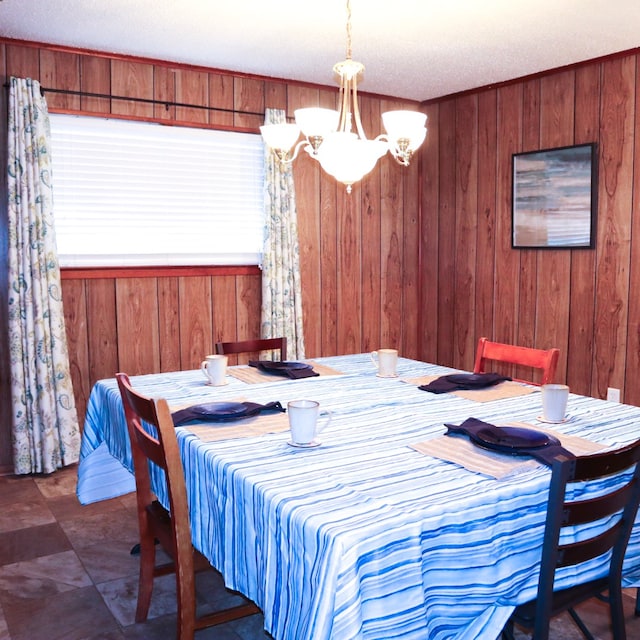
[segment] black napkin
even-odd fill
[[[287,377],[291,379],[298,379],[319,376],[319,374],[315,372],[311,366],[303,363],[293,362],[277,362],[266,360],[260,360],[256,361],[249,361],[249,366],[260,369],[262,372]]]
[[[286,412],[279,401],[275,401],[263,405],[249,402],[237,403],[245,407],[245,411],[238,411],[230,412],[226,415],[219,410],[220,403],[208,403],[191,406],[172,413],[172,417],[174,422],[174,426],[179,426],[188,422],[195,421],[199,422],[212,421],[227,421],[255,416],[263,412]]]
[[[511,380],[511,378],[495,373],[488,373],[464,374],[451,374],[440,377],[426,385],[419,386],[419,389],[433,393],[438,394],[446,393],[458,390],[469,390],[480,389],[494,386],[501,382]]]
[[[558,439],[550,434],[546,434],[532,429],[513,429],[519,433],[513,437],[509,437],[507,428],[501,427],[473,418],[469,418],[460,425],[445,423],[447,430],[447,435],[456,434],[468,435],[472,443],[483,448],[510,455],[527,455],[535,458],[546,465],[551,466],[555,457],[560,454],[574,460],[575,455],[563,447]],[[529,439],[525,436],[530,433]]]

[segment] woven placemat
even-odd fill
[[[289,421],[286,413],[279,413],[275,414],[260,415],[249,418],[222,423],[203,423],[193,424],[183,427],[204,442],[211,442],[234,439],[247,438],[274,433],[281,433],[289,430]]]
[[[540,462],[531,458],[502,454],[484,449],[473,444],[468,438],[444,435],[430,440],[410,445],[415,450],[423,454],[447,461],[456,463],[469,470],[500,479],[540,466]],[[508,425],[535,429],[552,435],[559,439],[562,446],[577,456],[593,454],[605,449],[606,445],[596,443],[581,437],[562,433],[521,422],[513,422]]]
[[[510,381],[505,381],[494,386],[482,389],[468,390],[458,390],[450,392],[458,396],[478,402],[485,402],[526,395],[539,390],[516,382]],[[440,377],[435,375],[429,375],[416,378],[403,378],[401,381],[418,386],[426,385]]]
[[[242,366],[232,367],[227,369],[227,374],[248,384],[256,384],[268,382],[275,382],[288,380],[288,378],[280,375],[263,373],[258,368],[247,366]],[[310,360],[303,361],[312,366],[313,370],[321,376],[334,375],[343,375],[343,373],[325,365],[319,364]],[[303,380],[308,379],[314,379],[312,378],[302,378]]]

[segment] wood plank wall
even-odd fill
[[[350,196],[319,170],[315,162],[302,156],[294,164],[302,267],[303,306],[307,357],[366,351],[383,346],[397,346],[405,356],[419,357],[420,242],[419,158],[407,171],[386,158]],[[260,275],[256,268],[247,271],[135,276],[125,273],[96,278],[63,274],[63,292],[76,400],[81,421],[93,382],[123,369],[132,374],[196,367],[217,340],[256,337],[259,331]],[[263,113],[265,107],[284,108],[290,116],[298,106],[335,106],[336,88],[319,87],[214,70],[0,39],[0,76],[3,85],[10,76],[38,78],[44,87],[119,96],[161,100],[230,109],[226,112],[98,98],[46,93],[49,109],[111,114],[256,131],[264,117],[241,112]],[[0,470],[11,465],[6,319],[0,314],[2,397],[0,407]],[[361,109],[366,130],[373,136],[382,131],[380,113],[408,103],[362,94]],[[2,265],[6,255],[6,211],[2,223]],[[6,272],[1,274],[3,310],[6,306]],[[6,114],[6,90],[0,102],[0,114]],[[5,163],[6,143],[0,152]]]
[[[422,358],[467,369],[473,366],[475,347],[480,336],[541,348],[559,347],[561,355],[557,378],[581,394],[605,398],[608,387],[620,388],[625,402],[640,405],[640,83],[638,50],[541,75],[424,104],[430,123],[428,142],[421,151],[423,158],[421,251],[423,280],[421,326]],[[599,152],[596,248],[592,250],[511,249],[511,160],[514,153],[596,141]]]

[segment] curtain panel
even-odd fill
[[[266,338],[283,336],[287,338],[287,351],[289,359],[303,359],[305,355],[302,309],[302,302],[295,190],[291,165],[283,165],[265,145],[265,234],[262,264],[262,337]],[[286,121],[284,110],[266,109],[265,124],[278,124]]]
[[[70,373],[54,227],[49,122],[46,102],[41,95],[40,84],[36,80],[11,78],[9,91],[8,138],[8,308],[12,411],[13,420],[12,433],[14,468],[15,474],[50,473],[61,467],[79,461],[80,434]]]

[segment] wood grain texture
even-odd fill
[[[129,375],[135,375],[149,371],[160,371],[157,280],[153,278],[142,280],[124,279],[116,279],[116,315],[118,330],[118,366]]]
[[[70,369],[77,412],[80,421],[85,414],[91,386],[87,373],[89,369],[89,352],[87,318],[87,304],[85,292],[85,285],[82,280],[62,281],[62,292],[64,304],[64,312]]]
[[[221,110],[219,111],[211,110],[209,113],[209,123],[213,125],[233,126],[234,88],[234,82],[233,77],[226,75],[214,73],[209,73],[209,102],[210,106]]]
[[[91,383],[103,378],[113,377],[118,370],[118,344],[119,338],[117,324],[117,317],[115,287],[115,279],[97,279],[86,282],[88,347],[90,356],[89,361],[88,377]]]
[[[496,165],[497,169],[496,182],[496,198],[497,208],[496,225],[495,272],[493,336],[486,336],[496,341],[511,344],[517,343],[517,317],[519,299],[520,253],[512,250],[511,241],[512,156],[521,150],[523,88],[515,85],[499,88],[498,93],[497,111],[498,131]]]
[[[595,280],[596,252],[591,250],[574,250],[571,257],[571,271],[569,325],[567,352],[567,380],[571,380],[573,392],[589,395],[591,390],[591,380],[592,368],[591,363],[594,332]],[[575,144],[588,143],[598,140],[600,81],[600,70],[596,64],[577,69],[575,82],[576,102],[575,125]]]
[[[518,251],[520,258],[518,280],[519,291],[518,302],[518,314],[515,343],[524,346],[532,346],[536,344],[536,318],[538,287],[538,259],[540,252],[532,249],[522,249]],[[533,79],[523,84],[522,142],[521,147],[522,151],[540,148],[541,124],[540,120],[541,98],[540,79]],[[516,366],[513,372],[514,376],[521,379],[526,379],[530,372]],[[544,260],[544,255],[539,256]]]
[[[541,348],[550,348],[560,344],[567,344],[570,294],[571,250],[551,250],[538,252],[536,321],[535,332],[535,342],[524,345],[529,346],[535,345]],[[543,148],[551,148],[572,145],[574,140],[575,71],[567,71],[542,78],[541,83],[540,143]],[[556,375],[561,380],[566,379],[567,361],[567,350],[562,349]]]
[[[439,191],[440,177],[439,173],[440,125],[439,117],[440,111],[439,105],[430,105],[426,107],[428,132],[426,141],[420,151],[421,187],[420,200],[421,212],[419,265],[420,299],[418,344],[420,357],[432,362],[438,362],[438,341],[439,309],[438,302],[439,234],[440,206]]]
[[[460,152],[456,156],[455,251],[455,261],[453,315],[453,343],[452,362],[455,367],[469,369],[468,354],[472,353],[477,343],[474,332],[475,320],[475,282],[477,243],[478,177],[478,166],[477,162],[478,144],[467,144],[468,140],[478,140],[478,107],[477,96],[471,95],[457,99],[456,106],[455,143]]]
[[[70,53],[57,51],[43,51],[40,57],[42,70],[40,79],[42,86],[73,91],[80,90],[79,55]],[[76,95],[50,92],[45,94],[49,109],[63,109],[76,110],[80,109],[80,97]]]
[[[479,338],[493,334],[495,253],[496,235],[496,169],[497,129],[497,92],[492,90],[481,92],[478,97],[478,180],[476,250],[475,293],[475,319],[474,348],[464,358],[466,369]]]
[[[107,58],[93,56],[83,55],[80,58],[80,83],[81,91],[88,93],[102,95],[107,95],[111,94],[111,61]],[[108,98],[89,96],[81,96],[81,110],[88,113],[94,112],[103,113],[109,113],[111,102]]]
[[[191,369],[199,367],[204,355],[214,353],[212,310],[212,296],[211,279],[204,276],[198,277],[180,277],[178,281],[179,291],[179,301],[180,343],[181,355],[180,360],[182,369]]]
[[[595,323],[597,335],[593,360],[593,376],[592,391],[604,398],[608,386],[623,387],[625,365],[629,291],[630,244],[633,167],[632,169],[635,102],[635,58],[623,58],[603,63],[602,75],[599,186],[599,203]]]
[[[558,378],[579,392],[603,397],[608,386],[622,388],[624,400],[640,404],[640,339],[638,286],[640,282],[640,221],[637,214],[640,190],[637,56],[583,64],[574,68],[426,104],[428,137],[408,172],[386,159],[354,191],[358,202],[347,206],[343,190],[303,153],[293,164],[297,198],[307,357],[329,356],[343,350],[370,351],[388,340],[399,340],[401,353],[434,362],[472,367],[476,340],[482,335],[501,341],[561,349]],[[143,306],[157,311],[157,333],[146,337],[148,348],[131,359],[134,365],[164,369],[196,367],[217,339],[252,337],[259,333],[260,275],[228,271],[218,274],[133,274],[125,295],[117,277],[66,279],[63,286],[78,407],[96,379],[112,376],[139,326],[122,326],[136,290],[152,296]],[[592,141],[599,145],[599,212],[595,250],[514,250],[511,246],[511,156],[520,151]],[[45,79],[54,85],[110,95],[177,100],[174,65],[32,45],[3,44],[5,74]],[[239,114],[238,109],[263,113],[265,106],[285,107],[290,118],[298,106],[335,106],[336,90],[210,70],[205,97],[202,68],[187,70],[180,90],[210,105],[236,109],[236,115],[209,111],[209,123],[257,130],[263,116]],[[82,96],[79,109],[89,113],[116,113],[177,122],[176,109]],[[379,113],[395,102],[364,94],[361,104],[366,131],[373,138],[381,129]],[[201,121],[200,110],[188,110],[183,117]],[[2,97],[0,113],[6,115],[6,96]],[[0,429],[0,444],[9,431]]]
[[[159,371],[176,371],[181,369],[180,352],[180,317],[179,313],[180,303],[178,277],[158,277],[157,282],[158,335]]]
[[[455,137],[456,105],[455,100],[449,100],[440,104],[439,121],[439,134],[440,154],[438,159],[439,167],[438,252],[437,294],[438,298],[437,351],[436,361],[447,366],[453,366],[453,357],[454,331],[453,327],[455,294],[454,287],[456,263],[455,228],[456,205],[455,201],[456,189],[456,157],[448,152],[448,148],[455,148]]]
[[[175,94],[177,103],[198,105],[198,107],[209,107],[209,76],[206,72],[184,69],[179,69],[175,71]],[[209,122],[209,113],[208,109],[192,107],[187,107],[179,106],[175,108],[176,118],[178,121],[194,123],[205,123]]]
[[[631,238],[636,240],[631,243],[629,291],[630,290],[626,353],[627,355],[624,379],[625,383],[622,398],[625,403],[640,405],[640,385],[636,384],[640,377],[640,298],[637,294],[640,289],[640,244],[637,240],[640,236],[640,191],[636,185],[640,185],[640,143],[640,118],[636,116],[635,120],[634,137],[635,142],[633,165],[634,169],[633,182],[634,186],[632,207]],[[640,104],[640,73],[636,66],[635,93],[635,109],[637,114]]]
[[[118,96],[143,98],[148,100],[153,99],[154,73],[154,67],[150,64],[127,60],[113,59],[111,63],[111,91],[113,95]],[[150,103],[138,102],[126,100],[112,100],[111,112],[115,114],[148,118],[153,118],[154,105]]]
[[[469,295],[461,281],[469,266],[460,250],[451,264],[449,232],[441,229],[455,210],[457,246],[474,246],[477,253],[475,280],[475,340],[482,334],[503,342],[541,348],[556,347],[561,350],[556,378],[579,393],[605,398],[608,386],[621,388],[626,402],[640,403],[640,392],[634,381],[640,372],[640,304],[634,294],[640,284],[640,224],[637,213],[640,189],[638,103],[640,95],[637,54],[585,64],[478,92],[478,133],[469,131],[451,140],[452,120],[458,128],[465,119],[467,99],[477,92],[433,102],[428,108],[439,109],[438,153],[426,143],[422,151],[423,220],[433,215],[428,207],[436,203],[439,229],[438,266],[440,293],[438,301],[438,361],[447,365],[447,346],[441,343],[451,338],[443,324],[459,321],[459,312],[466,304],[456,297]],[[598,144],[599,170],[595,177],[599,196],[595,249],[515,249],[511,248],[512,155],[516,153],[590,142]],[[476,151],[478,155],[477,230],[465,229],[458,218],[469,202],[466,190],[468,181],[464,171],[452,171],[450,166],[464,167]],[[432,307],[426,275],[432,267],[427,256],[435,250],[432,235],[423,231],[421,263],[425,279],[422,295],[423,322],[432,316]],[[452,308],[443,287],[451,272],[456,275]],[[433,361],[431,342],[423,339],[423,357]],[[456,349],[462,363],[468,361],[470,348]],[[437,188],[433,188],[432,172],[439,172]]]

